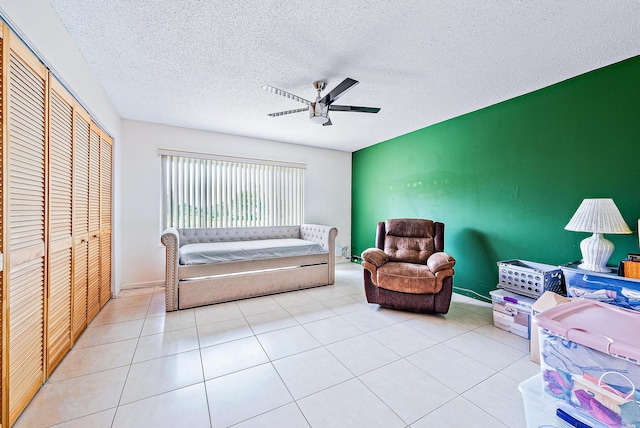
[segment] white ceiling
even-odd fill
[[[402,1],[380,0],[333,0],[312,2],[295,0],[216,1],[198,0],[49,0],[122,117],[126,118],[347,151],[353,151],[640,54],[640,2],[636,0],[483,0],[479,1],[429,0]],[[339,104],[380,107],[379,114],[331,112],[332,126],[323,127],[309,121],[307,112],[272,118],[267,113],[306,107],[300,103],[260,89],[266,83],[313,101],[316,95],[311,82],[325,79],[329,91],[347,76],[361,82],[339,100]]]

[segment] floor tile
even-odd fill
[[[272,296],[264,296],[248,299],[240,300],[236,302],[238,307],[244,316],[249,316],[263,313],[267,312],[271,312],[283,309]]]
[[[177,330],[196,326],[194,310],[181,310],[183,311],[166,312],[158,316],[148,316],[145,320],[141,335],[145,336],[148,335],[155,334]]]
[[[130,365],[137,345],[137,339],[129,340],[117,342],[85,348],[72,349],[65,357],[49,378],[49,383],[57,382],[67,379],[114,368]]]
[[[337,314],[318,302],[314,302],[300,306],[293,307],[287,309],[287,312],[293,316],[300,324],[311,322],[336,316]]]
[[[246,320],[242,317],[219,322],[200,325],[197,328],[200,347],[205,347],[251,336],[253,336],[253,332]]]
[[[243,318],[244,316],[235,302],[227,302],[196,308],[194,310],[197,326],[212,323],[216,323],[237,318]]]
[[[152,427],[156,428],[193,427],[209,427],[210,423],[205,390],[203,383],[193,385],[119,406],[114,419],[113,428]]]
[[[326,348],[344,365],[354,374],[357,376],[399,359],[400,356],[372,338],[366,335],[362,335],[327,345]]]
[[[74,348],[81,348],[93,346],[120,341],[130,339],[138,338],[142,330],[145,320],[143,319],[98,326],[92,326],[86,329],[75,343]]]
[[[144,319],[147,315],[148,305],[119,308],[114,308],[112,309],[110,305],[106,305],[91,322],[88,327],[91,327],[129,321],[139,319]]]
[[[383,314],[370,310],[362,310],[341,315],[342,317],[353,324],[361,330],[365,332],[369,332],[383,328],[398,323],[395,320]]]
[[[120,367],[115,369],[107,370],[58,382],[48,383],[43,386],[14,426],[18,428],[27,427],[43,427],[71,420],[116,407],[118,403],[125,381],[129,367]]]
[[[314,298],[309,295],[302,290],[294,292],[287,292],[274,295],[273,298],[281,307],[287,309],[308,304],[317,302]]]
[[[286,428],[309,428],[310,426],[295,403],[288,404],[233,426],[236,428],[265,428],[269,427]]]
[[[164,287],[124,290],[119,298],[108,302],[29,405],[15,426],[19,428],[53,426],[70,428],[163,426],[308,428],[313,427],[470,427],[523,427],[527,425],[517,385],[541,369],[529,360],[527,340],[492,326],[492,305],[454,293],[448,315],[417,314],[380,307],[365,302],[361,265],[337,263],[335,285],[302,290],[166,313]]]
[[[307,289],[307,294],[314,298],[317,301],[322,302],[327,300],[339,298],[345,295],[339,291],[339,287],[336,285],[327,285],[329,286],[324,286]]]
[[[318,341],[324,345],[359,335],[363,334],[363,331],[341,317],[333,317],[309,323],[303,325],[303,327],[313,335]]]
[[[512,364],[503,369],[501,372],[503,374],[510,377],[518,382],[522,382],[541,372],[540,365],[539,365],[531,361],[529,354],[527,354]]]
[[[125,296],[121,295],[114,299],[110,299],[110,308],[116,309],[128,307],[141,306],[148,306],[152,299],[153,294],[151,293],[138,294]]]
[[[412,354],[437,344],[436,340],[422,333],[403,324],[397,324],[368,333],[373,338],[401,356],[405,357]]]
[[[274,366],[290,392],[296,400],[298,399],[332,386],[349,379],[353,378],[353,374],[343,366],[340,363],[333,355],[323,348],[319,348],[298,354],[273,362]]]
[[[446,317],[441,315],[424,315],[404,322],[405,325],[415,329],[439,341],[444,341],[466,333],[470,330],[459,324],[447,321]]]
[[[474,330],[476,332],[493,339],[499,342],[510,346],[523,352],[529,352],[529,340],[507,331],[496,327],[491,323],[482,326]]]
[[[134,356],[133,363],[169,355],[176,354],[182,352],[193,350],[199,347],[196,327],[172,331],[148,336],[144,336],[139,339],[138,346]]]
[[[162,291],[158,292],[157,291],[153,293],[153,297],[151,297],[151,302],[148,304],[153,305],[157,305],[161,303],[166,303],[167,301],[167,297],[165,293],[163,287]]]
[[[298,321],[294,318],[284,309],[279,309],[279,310],[267,312],[246,316],[246,319],[250,325],[255,335],[271,331],[299,325]]]
[[[448,346],[458,351],[463,354],[475,359],[488,366],[497,370],[501,370],[524,356],[526,353],[475,332],[469,332],[443,342]]]
[[[166,312],[166,306],[165,302],[152,302],[149,306],[148,310],[147,311],[147,317],[159,316],[165,314]]]
[[[430,413],[418,421],[411,425],[411,428],[431,428],[435,427],[460,428],[464,428],[472,426],[474,428],[506,428],[508,427],[478,407],[462,397],[458,397],[436,410]]]
[[[322,301],[322,304],[326,307],[330,309],[337,314],[345,314],[358,311],[363,310],[367,308],[367,304],[350,296],[342,296],[340,297]]]
[[[397,322],[402,322],[422,316],[422,314],[411,312],[393,309],[384,307],[378,305],[370,304],[366,308],[377,313],[385,316]]]
[[[487,324],[492,324],[493,320],[492,311],[487,309],[486,313],[478,313],[477,311],[469,310],[466,304],[451,304],[449,311],[446,315],[448,321],[457,323],[469,329],[474,329]]]
[[[226,427],[262,414],[292,402],[293,399],[273,366],[269,363],[210,380],[205,382],[212,424],[212,428]]]
[[[464,392],[495,374],[496,370],[488,367],[476,360],[472,358],[462,354],[443,344],[439,344],[407,357],[407,360],[435,378],[459,394]]]
[[[287,328],[266,333],[257,336],[260,343],[269,357],[272,361],[321,346],[321,344],[306,330],[301,325]]]
[[[518,389],[518,382],[500,373],[498,373],[463,394],[462,397],[470,401],[506,425],[512,428],[526,428],[526,422],[524,411],[524,406],[521,394]]]
[[[125,384],[120,403],[124,404],[188,386],[204,381],[202,365],[199,350],[194,350],[138,363],[132,364]]]
[[[254,336],[207,347],[201,349],[202,367],[203,367],[205,379],[210,379],[263,364],[269,361],[269,360],[258,340]]]
[[[400,360],[360,376],[360,380],[378,397],[384,402],[399,416],[408,424],[412,423],[456,397],[457,393],[450,389],[445,385],[407,361]]]
[[[83,417],[51,426],[53,428],[85,428],[89,427],[94,428],[111,428],[116,410],[115,406],[114,408],[99,412]]]
[[[371,428],[386,428],[405,427],[406,425],[395,413],[357,379],[352,379],[297,401],[302,412],[312,427]]]

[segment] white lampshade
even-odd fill
[[[620,212],[612,199],[608,198],[600,198],[596,199],[584,199],[571,219],[565,227],[566,230],[582,232],[602,233],[623,234],[630,234],[632,232],[624,220]]]
[[[603,233],[622,234],[632,233],[612,199],[608,198],[600,198],[596,199],[584,199],[569,222],[565,227],[566,230],[582,232],[593,232],[592,236],[584,239],[580,244],[583,261],[578,267],[582,269],[598,272],[610,272],[606,265],[614,249],[614,245],[602,236]]]

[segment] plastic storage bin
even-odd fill
[[[617,276],[617,270],[613,267],[610,273],[600,273],[583,270],[577,268],[578,262],[561,266],[565,279],[567,294],[570,297],[591,299],[629,309],[640,311],[640,280],[631,278]]]
[[[531,332],[530,327],[531,323],[532,305],[536,300],[501,289],[490,291],[493,307],[493,317],[494,325],[497,327],[515,334],[529,340]]]
[[[518,388],[522,396],[524,407],[527,427],[530,428],[550,427],[548,428],[561,427],[588,426],[594,428],[606,428],[607,426],[588,416],[581,413],[563,400],[554,398],[542,392],[541,374],[538,374],[518,384]],[[563,416],[558,416],[558,409],[564,412]],[[578,425],[575,421],[582,423],[583,425]]]
[[[552,291],[562,295],[566,295],[562,275],[562,271],[559,267],[545,264],[521,260],[498,261],[499,279],[498,287],[520,294],[535,298],[539,297],[546,291]]]
[[[546,394],[565,401],[586,414],[611,427],[635,426],[640,423],[640,394],[635,390],[640,384],[640,316],[637,312],[591,300],[579,299],[555,307],[535,315],[539,330],[542,383]]]

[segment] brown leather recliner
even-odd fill
[[[391,308],[416,312],[437,313],[448,313],[452,294],[455,259],[444,251],[444,223],[423,219],[404,219],[390,219],[377,225],[376,248],[369,248],[362,253],[365,291],[368,302]]]

